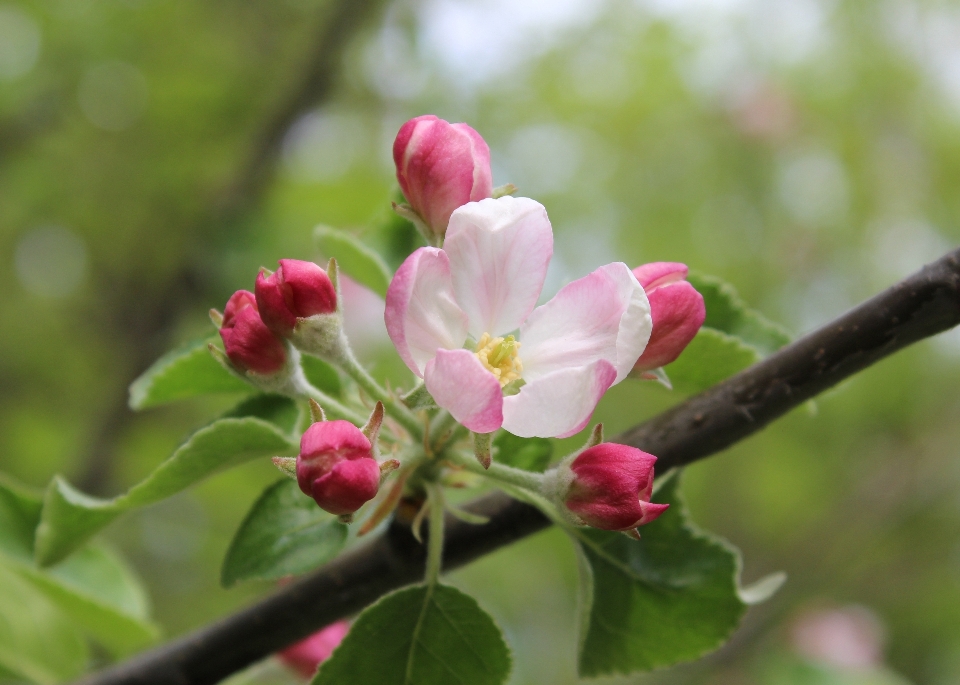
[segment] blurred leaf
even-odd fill
[[[727,543],[695,528],[691,523],[679,496],[679,476],[671,475],[654,495],[654,501],[671,503],[671,507],[657,520],[641,529],[642,540],[635,541],[619,533],[589,529],[577,530],[578,548],[581,555],[583,594],[585,608],[579,669],[585,677],[646,671],[695,659],[721,646],[735,629],[747,607],[739,596],[738,577],[741,568],[739,552]]]
[[[342,385],[339,375],[334,367],[326,362],[311,355],[301,355],[301,363],[304,374],[309,382],[318,389],[333,397],[340,397],[342,392]]]
[[[211,355],[207,345],[217,338],[206,338],[191,342],[164,355],[131,384],[129,404],[132,409],[139,410],[199,395],[221,393],[243,393],[251,391],[251,386],[228,371]]]
[[[335,228],[321,225],[314,228],[314,236],[317,246],[325,256],[335,258],[341,270],[351,278],[384,297],[393,275],[381,256],[354,235]]]
[[[295,454],[299,446],[287,430],[283,430],[275,424],[256,417],[247,416],[243,418],[222,418],[196,432],[147,478],[124,494],[109,500],[92,497],[80,492],[58,475],[54,478],[47,490],[40,524],[37,530],[35,556],[38,563],[47,566],[61,560],[121,514],[131,509],[160,501],[215,473],[257,458]],[[254,398],[251,402],[269,404],[264,398]],[[274,410],[282,403],[275,403]]]
[[[283,395],[269,394],[258,394],[243,400],[233,408],[222,415],[220,419],[233,418],[258,418],[270,423],[292,434],[297,430],[301,416],[301,407],[292,399]]]
[[[791,654],[778,653],[763,660],[757,670],[762,682],[780,685],[909,685],[909,681],[881,665],[851,667],[843,668],[826,664],[813,663]]]
[[[87,650],[81,636],[67,618],[36,588],[0,561],[0,666],[21,678],[44,685],[70,680],[84,671],[87,660]]]
[[[345,544],[349,529],[335,517],[319,508],[313,499],[303,494],[295,481],[284,479],[268,487],[253,506],[238,530],[225,557],[221,573],[221,584],[228,588],[239,580],[258,579],[274,579],[303,573],[315,568],[336,556]]]
[[[703,327],[677,360],[665,367],[666,372],[675,388],[685,392],[698,392],[710,387],[759,361],[762,357],[754,347],[746,345],[739,338],[711,328]]]
[[[553,454],[553,446],[549,439],[541,438],[522,438],[502,430],[495,438],[493,444],[498,449],[494,457],[496,461],[514,467],[536,472],[542,472],[551,461]]]
[[[355,621],[346,637],[330,658],[322,664],[312,685],[445,685],[452,683],[475,685],[499,685],[507,680],[511,667],[511,656],[498,627],[471,597],[449,586],[436,585],[432,587],[418,586],[396,591],[366,609]]]
[[[20,485],[2,474],[0,474],[0,554],[26,562],[33,562],[33,544],[36,528],[39,522],[42,505],[42,492],[32,490]]]
[[[687,280],[703,295],[706,309],[706,318],[704,326],[738,337],[765,355],[769,354],[791,342],[794,337],[784,327],[771,321],[745,303],[732,285],[716,277],[691,273]]]

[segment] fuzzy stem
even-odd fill
[[[363,367],[355,357],[349,346],[344,345],[340,355],[336,362],[365,391],[374,399],[382,402],[386,411],[414,437],[421,438],[425,432],[419,418],[394,396],[379,384]]]
[[[430,507],[429,530],[425,582],[430,586],[435,585],[438,581],[441,569],[444,540],[444,525],[445,505],[442,487],[432,483],[429,489],[430,495],[428,506]]]
[[[450,461],[472,472],[485,477],[493,481],[503,483],[535,493],[540,495],[543,482],[542,474],[519,469],[495,462],[491,463],[489,467],[485,469],[477,460],[473,454],[467,454],[456,452],[450,452],[446,456]]]

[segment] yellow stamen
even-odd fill
[[[517,342],[513,336],[492,338],[488,333],[484,333],[476,345],[475,354],[484,366],[488,370],[496,377],[502,387],[520,378],[523,368],[518,353],[521,343]]]

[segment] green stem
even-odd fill
[[[430,587],[438,582],[441,569],[443,548],[445,504],[442,488],[436,484],[430,484],[430,508],[429,531],[425,581]]]
[[[414,437],[422,438],[424,431],[424,427],[420,419],[382,386],[369,374],[357,360],[348,346],[344,344],[343,349],[337,362],[344,371],[365,391],[374,399],[382,402],[386,411]]]
[[[543,481],[543,475],[494,462],[486,470],[478,462],[473,454],[467,454],[456,452],[451,452],[446,455],[449,460],[470,471],[494,481],[503,483],[535,493],[540,494]]]
[[[445,410],[441,410],[432,420],[430,428],[430,434],[429,438],[431,447],[434,453],[439,453],[444,447],[457,439],[466,433],[467,429],[458,423],[450,413]]]

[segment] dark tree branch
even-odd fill
[[[675,407],[661,415],[614,438],[659,455],[661,468],[687,464],[715,453],[760,430],[771,421],[860,370],[910,344],[960,324],[960,253],[958,249],[817,331],[789,345],[762,362]],[[233,616],[81,681],[85,685],[132,685],[137,684],[210,685],[332,622],[355,613],[389,591],[420,580],[424,572],[425,552],[403,526],[395,524],[385,534]],[[476,500],[466,509],[491,519],[479,527],[448,518],[444,570],[454,569],[550,525],[538,510],[497,493]]]

